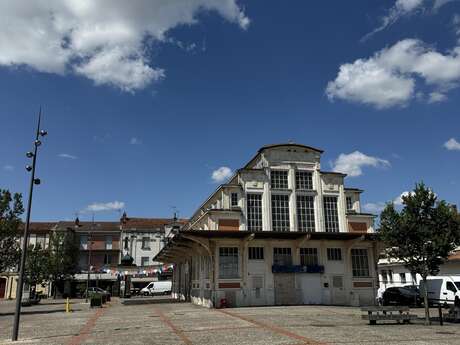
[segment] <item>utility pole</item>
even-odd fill
[[[88,299],[88,293],[90,281],[91,263],[92,240],[92,234],[94,226],[94,214],[93,212],[92,218],[92,222],[90,231],[88,231],[88,258],[87,275],[87,279],[86,298],[85,300],[87,303]]]
[[[31,173],[28,203],[27,209],[26,222],[23,235],[23,239],[21,257],[19,269],[19,274],[16,292],[16,304],[13,327],[12,341],[17,341],[18,337],[20,317],[24,278],[24,273],[27,251],[31,211],[33,190],[34,184],[39,185],[41,182],[39,178],[35,178],[35,171],[37,159],[38,148],[41,144],[39,138],[47,135],[46,131],[40,129],[41,121],[41,107],[40,109],[38,118],[38,122],[34,144],[34,152],[27,152],[26,155],[28,158],[32,158],[32,166],[27,165],[25,169]]]

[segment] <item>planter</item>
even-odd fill
[[[90,307],[102,307],[103,302],[102,301],[102,295],[98,294],[91,294],[90,297]]]

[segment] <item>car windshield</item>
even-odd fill
[[[455,281],[455,285],[459,291],[460,289],[460,281],[456,282]]]

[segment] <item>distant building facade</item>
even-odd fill
[[[344,187],[345,174],[322,171],[320,165],[322,150],[303,145],[289,144],[263,146],[252,159],[232,177],[205,200],[179,234],[171,238],[155,260],[174,263],[173,290],[175,297],[210,307],[217,307],[221,305],[238,306],[304,304],[366,305],[374,303],[378,282],[376,267],[378,257],[373,225],[374,215],[361,212],[360,189]]]

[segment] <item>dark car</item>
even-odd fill
[[[393,287],[387,288],[384,292],[382,296],[382,303],[384,306],[393,304],[396,305],[412,305],[421,306],[421,298],[420,293],[417,286],[408,286],[406,287]]]
[[[112,295],[109,292],[98,287],[89,287],[87,291],[88,295],[95,294],[93,293],[102,294],[108,296]]]

